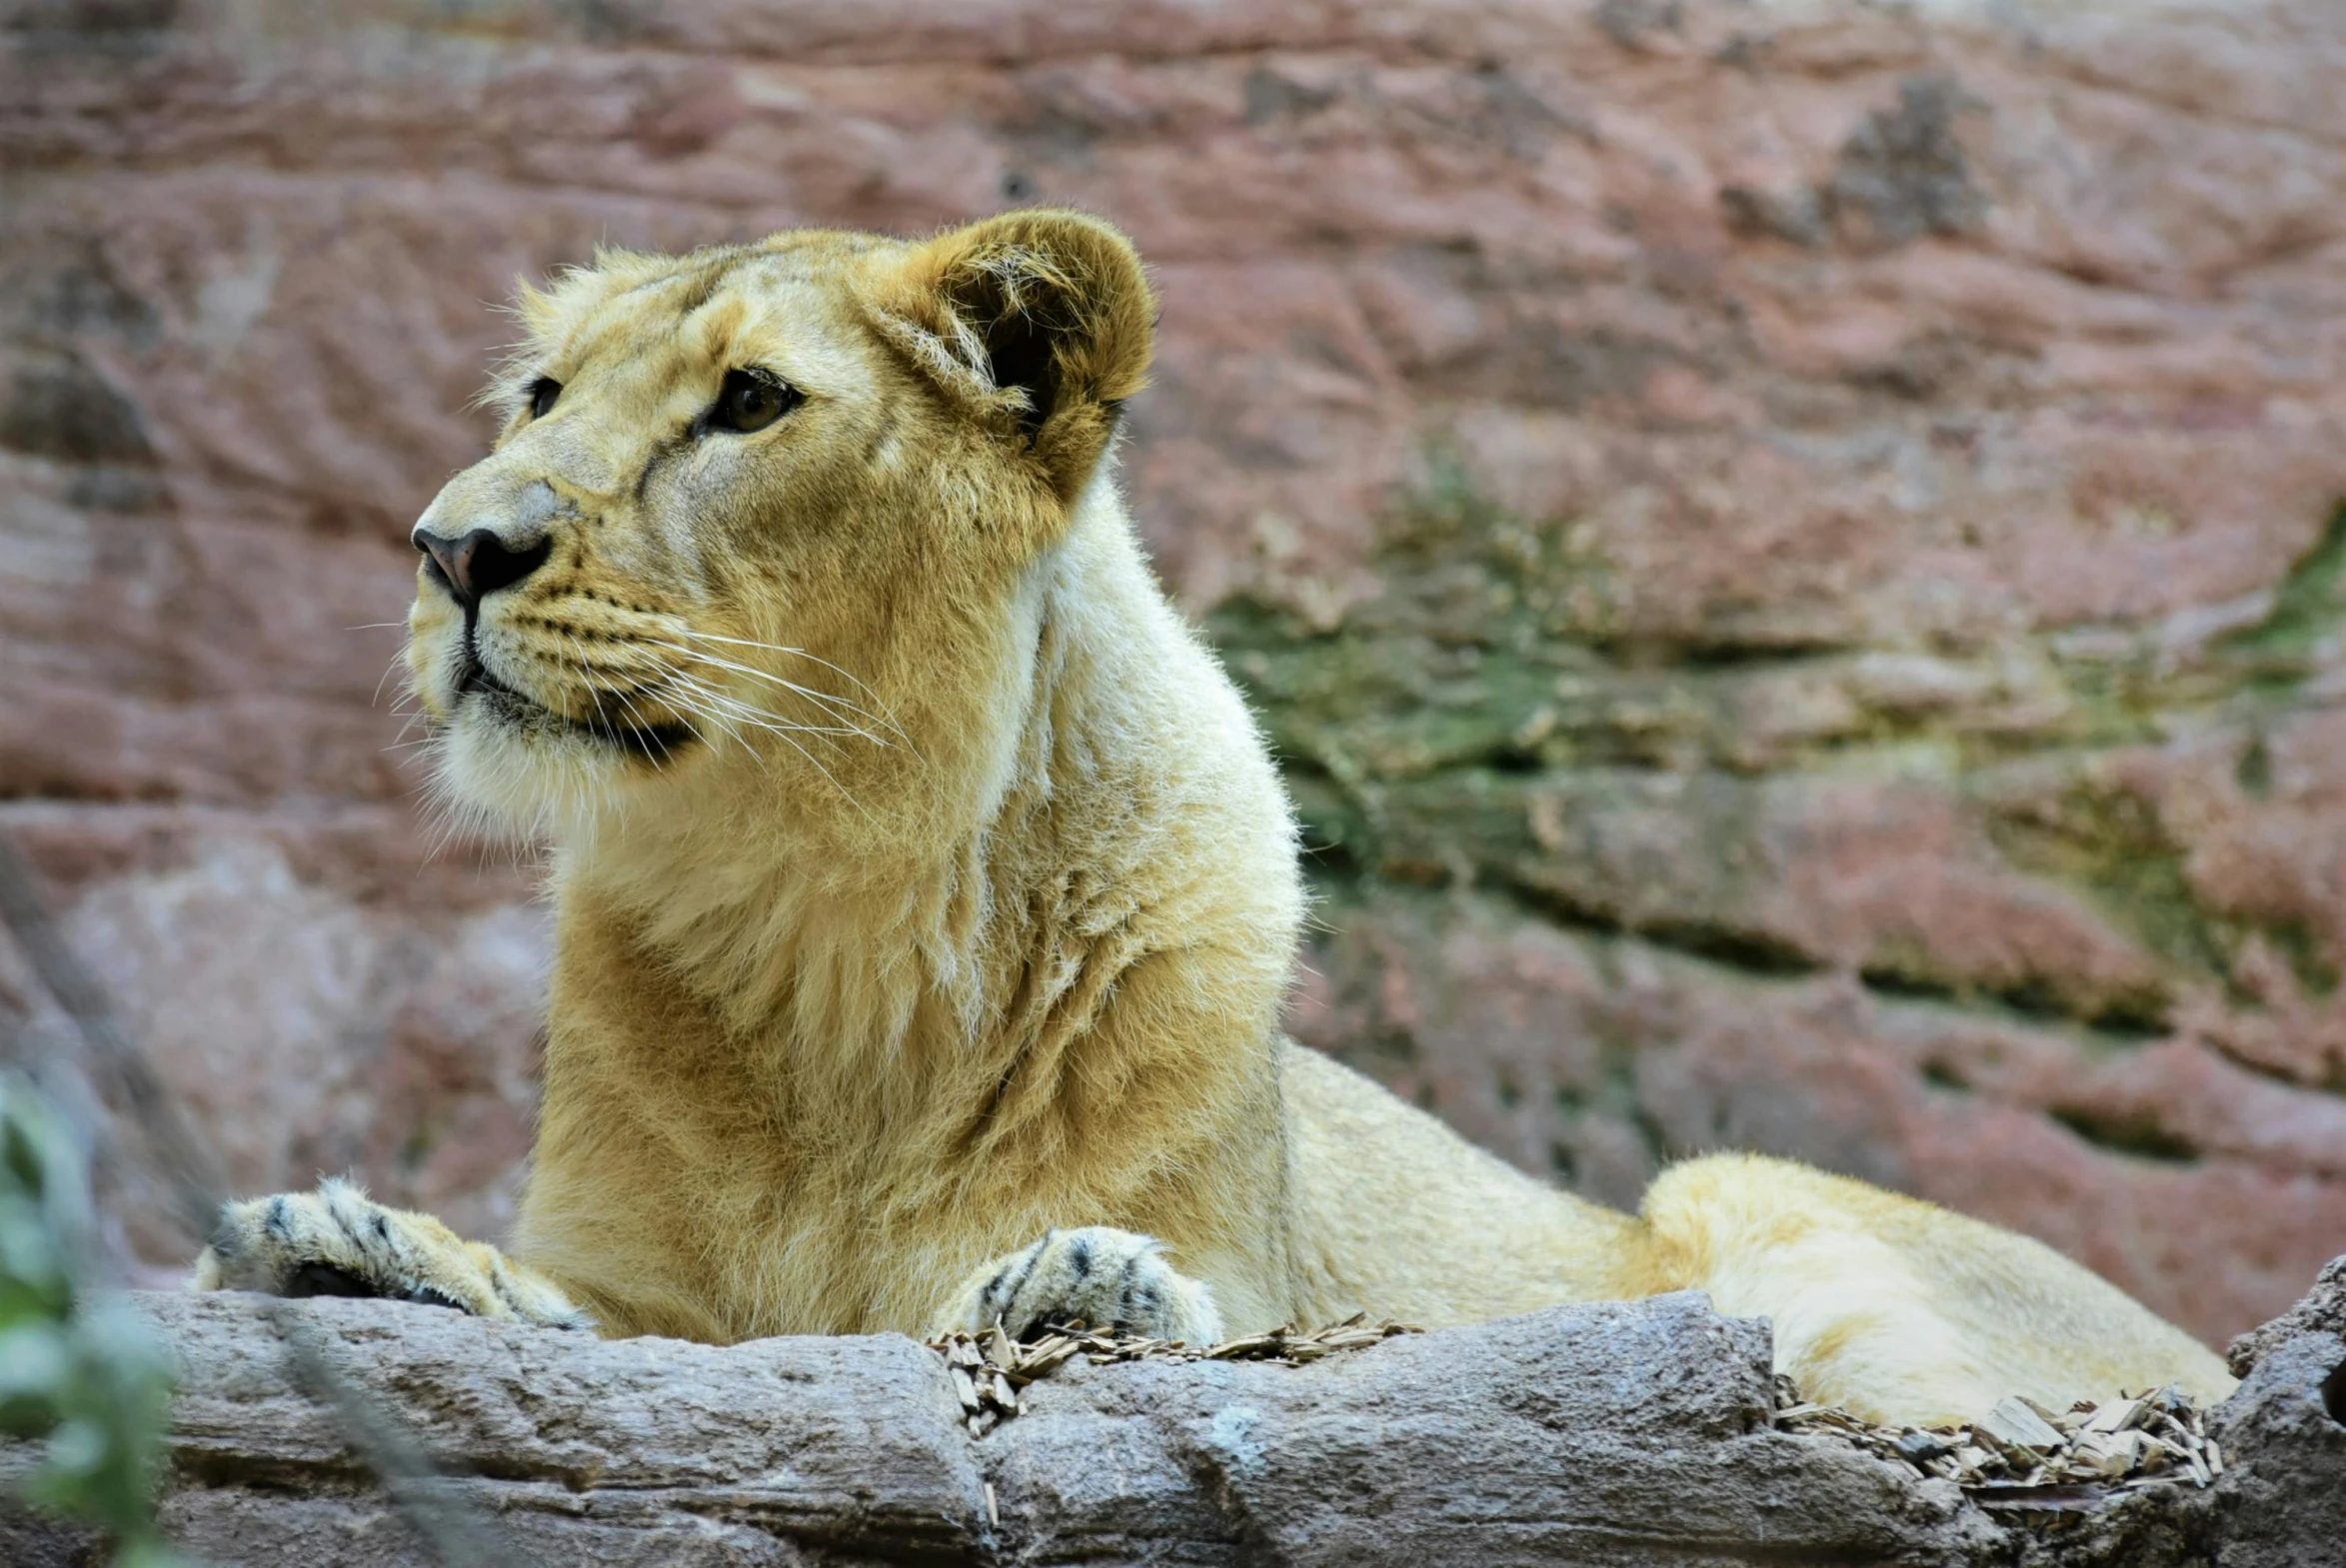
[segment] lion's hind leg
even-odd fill
[[[431,1216],[387,1208],[347,1181],[328,1179],[315,1190],[225,1203],[211,1243],[197,1259],[192,1285],[199,1290],[246,1289],[284,1296],[342,1295],[392,1298],[455,1307],[480,1316],[568,1328],[593,1328],[595,1320],[551,1282],[484,1243],[466,1242]]]
[[[1643,1289],[1701,1288],[1723,1314],[1771,1318],[1777,1365],[1811,1398],[1894,1423],[1939,1424],[1975,1419],[2006,1395],[2023,1394],[2052,1408],[2177,1381],[2199,1398],[2221,1397],[2233,1385],[2214,1354],[2101,1279],[2042,1244],[1923,1202],[1781,1160],[1720,1155],[1670,1167],[1652,1184],[1641,1209]]]

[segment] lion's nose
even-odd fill
[[[543,539],[521,550],[509,549],[491,529],[477,529],[453,541],[424,531],[414,535],[416,546],[430,559],[444,585],[466,606],[476,606],[484,597],[521,581],[543,564],[550,554],[551,539]]]

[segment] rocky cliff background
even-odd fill
[[[1723,1146],[1783,1152],[2036,1233],[2215,1341],[2287,1306],[2346,1226],[2346,12],[2328,0],[718,0],[10,1],[0,63],[0,827],[36,857],[68,931],[251,1188],[345,1170],[480,1234],[502,1226],[529,1136],[546,922],[513,855],[435,839],[378,689],[412,585],[411,519],[489,434],[469,409],[512,282],[613,244],[678,249],[812,223],[919,231],[1030,201],[1080,203],[1126,225],[1153,261],[1165,303],[1158,385],[1134,406],[1124,474],[1167,582],[1211,631],[1267,721],[1304,808],[1323,907],[1292,1025],[1525,1167],[1625,1204],[1667,1156]],[[113,1191],[121,1245],[159,1267],[188,1252],[133,1171]],[[59,1033],[19,963],[0,951],[0,1032],[25,1054]]]

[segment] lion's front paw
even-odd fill
[[[1077,1323],[1156,1338],[1206,1344],[1219,1339],[1222,1325],[1206,1284],[1177,1273],[1165,1259],[1162,1244],[1151,1237],[1106,1226],[1049,1231],[1041,1240],[978,1271],[958,1290],[946,1328],[976,1332],[999,1322],[1012,1337],[1025,1338],[1054,1323]]]
[[[458,1308],[476,1315],[567,1328],[592,1328],[594,1320],[553,1286],[484,1244],[465,1242],[435,1218],[379,1205],[346,1181],[326,1180],[314,1191],[225,1203],[211,1243],[197,1261],[193,1283],[196,1289],[244,1289],[291,1297],[328,1295],[390,1298]]]

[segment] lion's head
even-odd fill
[[[609,253],[520,300],[530,337],[491,393],[505,421],[492,453],[448,483],[413,531],[422,558],[407,661],[416,692],[440,739],[442,782],[461,804],[508,826],[561,828],[597,811],[651,809],[677,779],[756,775],[763,792],[901,814],[928,808],[916,781],[993,744],[985,705],[1000,697],[1024,577],[1080,512],[1112,439],[1119,404],[1144,384],[1155,304],[1131,245],[1107,225],[1074,213],[1009,214],[926,242],[812,231],[674,258]]]

